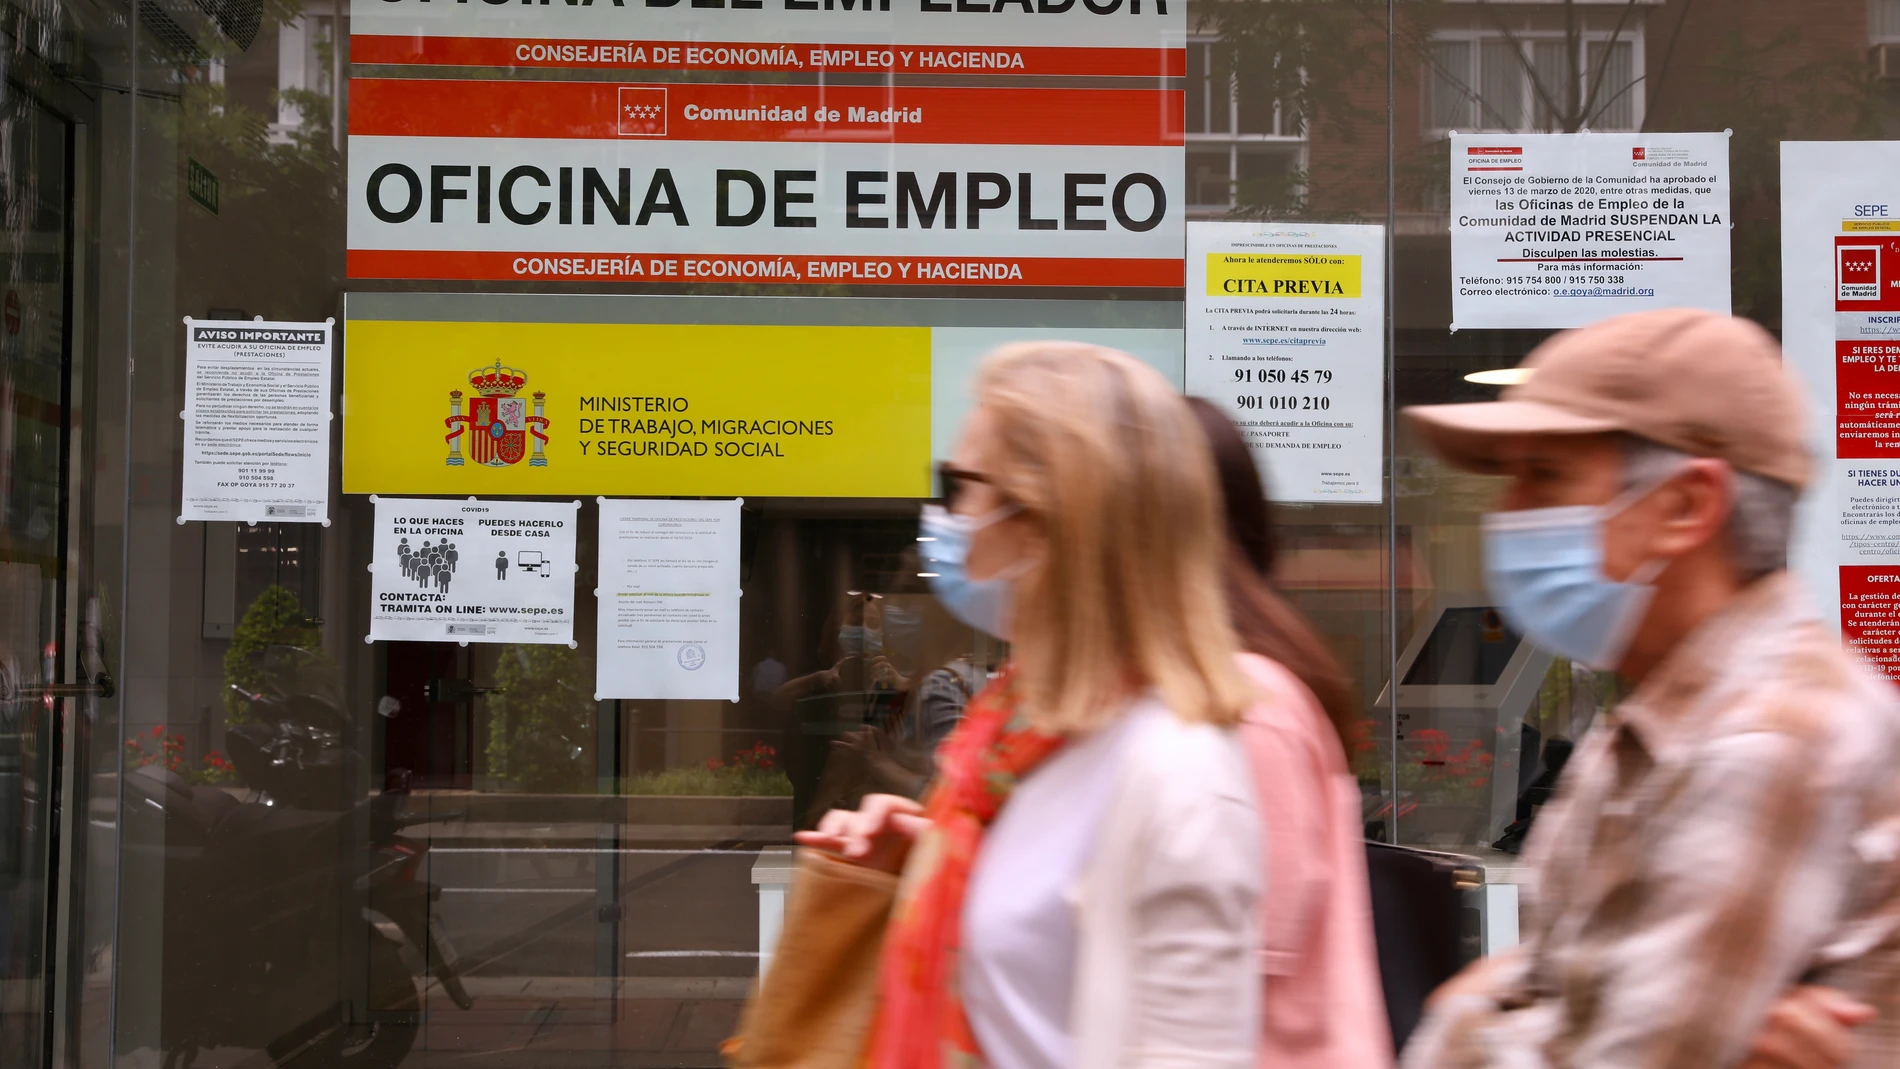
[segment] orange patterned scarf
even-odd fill
[[[987,829],[1020,780],[1063,745],[1063,738],[1038,732],[1019,717],[1008,669],[970,702],[965,718],[939,752],[939,780],[925,803],[931,827],[914,846],[901,895],[889,921],[879,979],[880,1001],[867,1063],[876,1069],[958,1069],[981,1062],[957,989],[961,917],[970,874]]]

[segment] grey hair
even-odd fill
[[[1751,472],[1736,470],[1734,474],[1734,502],[1725,527],[1735,567],[1745,580],[1752,580],[1786,567],[1799,491],[1787,483]],[[1634,435],[1619,435],[1625,460],[1624,485],[1626,489],[1644,486],[1666,478],[1693,455]]]

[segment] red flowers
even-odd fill
[[[183,735],[166,733],[164,725],[156,725],[149,731],[125,740],[126,764],[133,769],[159,764],[169,771],[187,776],[196,784],[217,784],[236,781],[236,769],[229,759],[217,751],[208,751],[201,759],[201,768],[190,770],[184,754],[186,744]],[[157,740],[156,749],[147,749],[147,740]]]
[[[706,765],[708,771],[715,774],[724,773],[770,772],[776,768],[776,749],[763,742],[758,742],[751,747],[737,751],[732,757],[723,762],[717,758],[709,758]]]
[[[752,769],[762,771],[769,771],[776,768],[776,749],[762,741],[755,743],[752,747],[737,752],[728,763],[729,767],[741,769]]]
[[[170,772],[184,773],[186,763],[183,754],[185,742],[181,735],[166,735],[165,726],[161,724],[153,727],[147,734],[126,739],[126,762],[134,768],[140,768],[159,763]],[[146,750],[146,739],[157,740],[157,749]]]
[[[1407,742],[1414,744],[1415,763],[1422,770],[1420,788],[1439,788],[1454,792],[1474,790],[1487,785],[1494,759],[1478,738],[1468,739],[1464,746],[1454,751],[1449,734],[1439,729],[1421,729],[1408,734]]]

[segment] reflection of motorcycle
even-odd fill
[[[164,1000],[159,1031],[165,1069],[186,1069],[203,1047],[263,1048],[277,1064],[318,1069],[388,1069],[401,1063],[417,1038],[424,985],[432,976],[462,1009],[471,1005],[433,907],[441,892],[424,879],[427,845],[401,835],[404,826],[429,818],[403,818],[399,810],[408,788],[400,780],[362,804],[346,805],[358,766],[338,704],[278,673],[255,692],[245,690],[252,717],[227,731],[227,750],[247,793],[198,785],[156,764],[140,768],[124,778],[123,841],[134,865],[139,853],[156,852],[163,869],[162,913],[145,919],[161,923]]]
[[[421,1006],[419,981],[432,974],[460,1007],[472,1004],[457,975],[455,957],[430,914],[440,892],[420,876],[427,846],[401,836],[400,793],[385,792],[354,811],[314,813],[264,801],[245,802],[216,787],[195,787],[175,773],[148,765],[126,777],[126,842],[163,845],[165,865],[162,1044],[167,1068],[187,1066],[200,1048],[223,1046],[264,1048],[279,1065],[381,1069],[399,1064],[414,1044]],[[361,835],[364,820],[370,833],[367,855],[343,848]]]
[[[244,783],[273,802],[308,809],[338,809],[356,784],[357,756],[346,741],[352,727],[336,694],[330,667],[314,654],[296,647],[272,646],[254,664],[261,678],[254,689],[232,683],[230,689],[248,705],[248,720],[227,730],[226,745]]]

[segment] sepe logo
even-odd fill
[[[527,382],[526,373],[502,365],[498,357],[493,367],[473,369],[466,378],[473,392],[466,415],[462,410],[463,391],[450,390],[450,415],[444,422],[450,432],[444,437],[451,448],[445,462],[447,466],[464,466],[463,437],[471,438],[469,452],[476,464],[492,467],[509,467],[529,456],[528,438],[534,438],[530,468],[547,466],[544,450],[549,422],[545,415],[545,393],[538,391],[532,395],[533,411],[528,414],[528,401],[516,395]]]
[[[1639,161],[1646,159],[1646,148],[1639,146],[1632,148],[1632,160]]]
[[[1837,299],[1841,301],[1879,300],[1880,249],[1879,245],[1842,245],[1837,248]]]
[[[689,671],[696,671],[705,664],[706,657],[702,648],[697,645],[688,644],[681,647],[677,656],[678,663],[683,668]]]
[[[667,89],[661,88],[633,87],[623,86],[618,88],[618,133],[624,137],[667,137]]]

